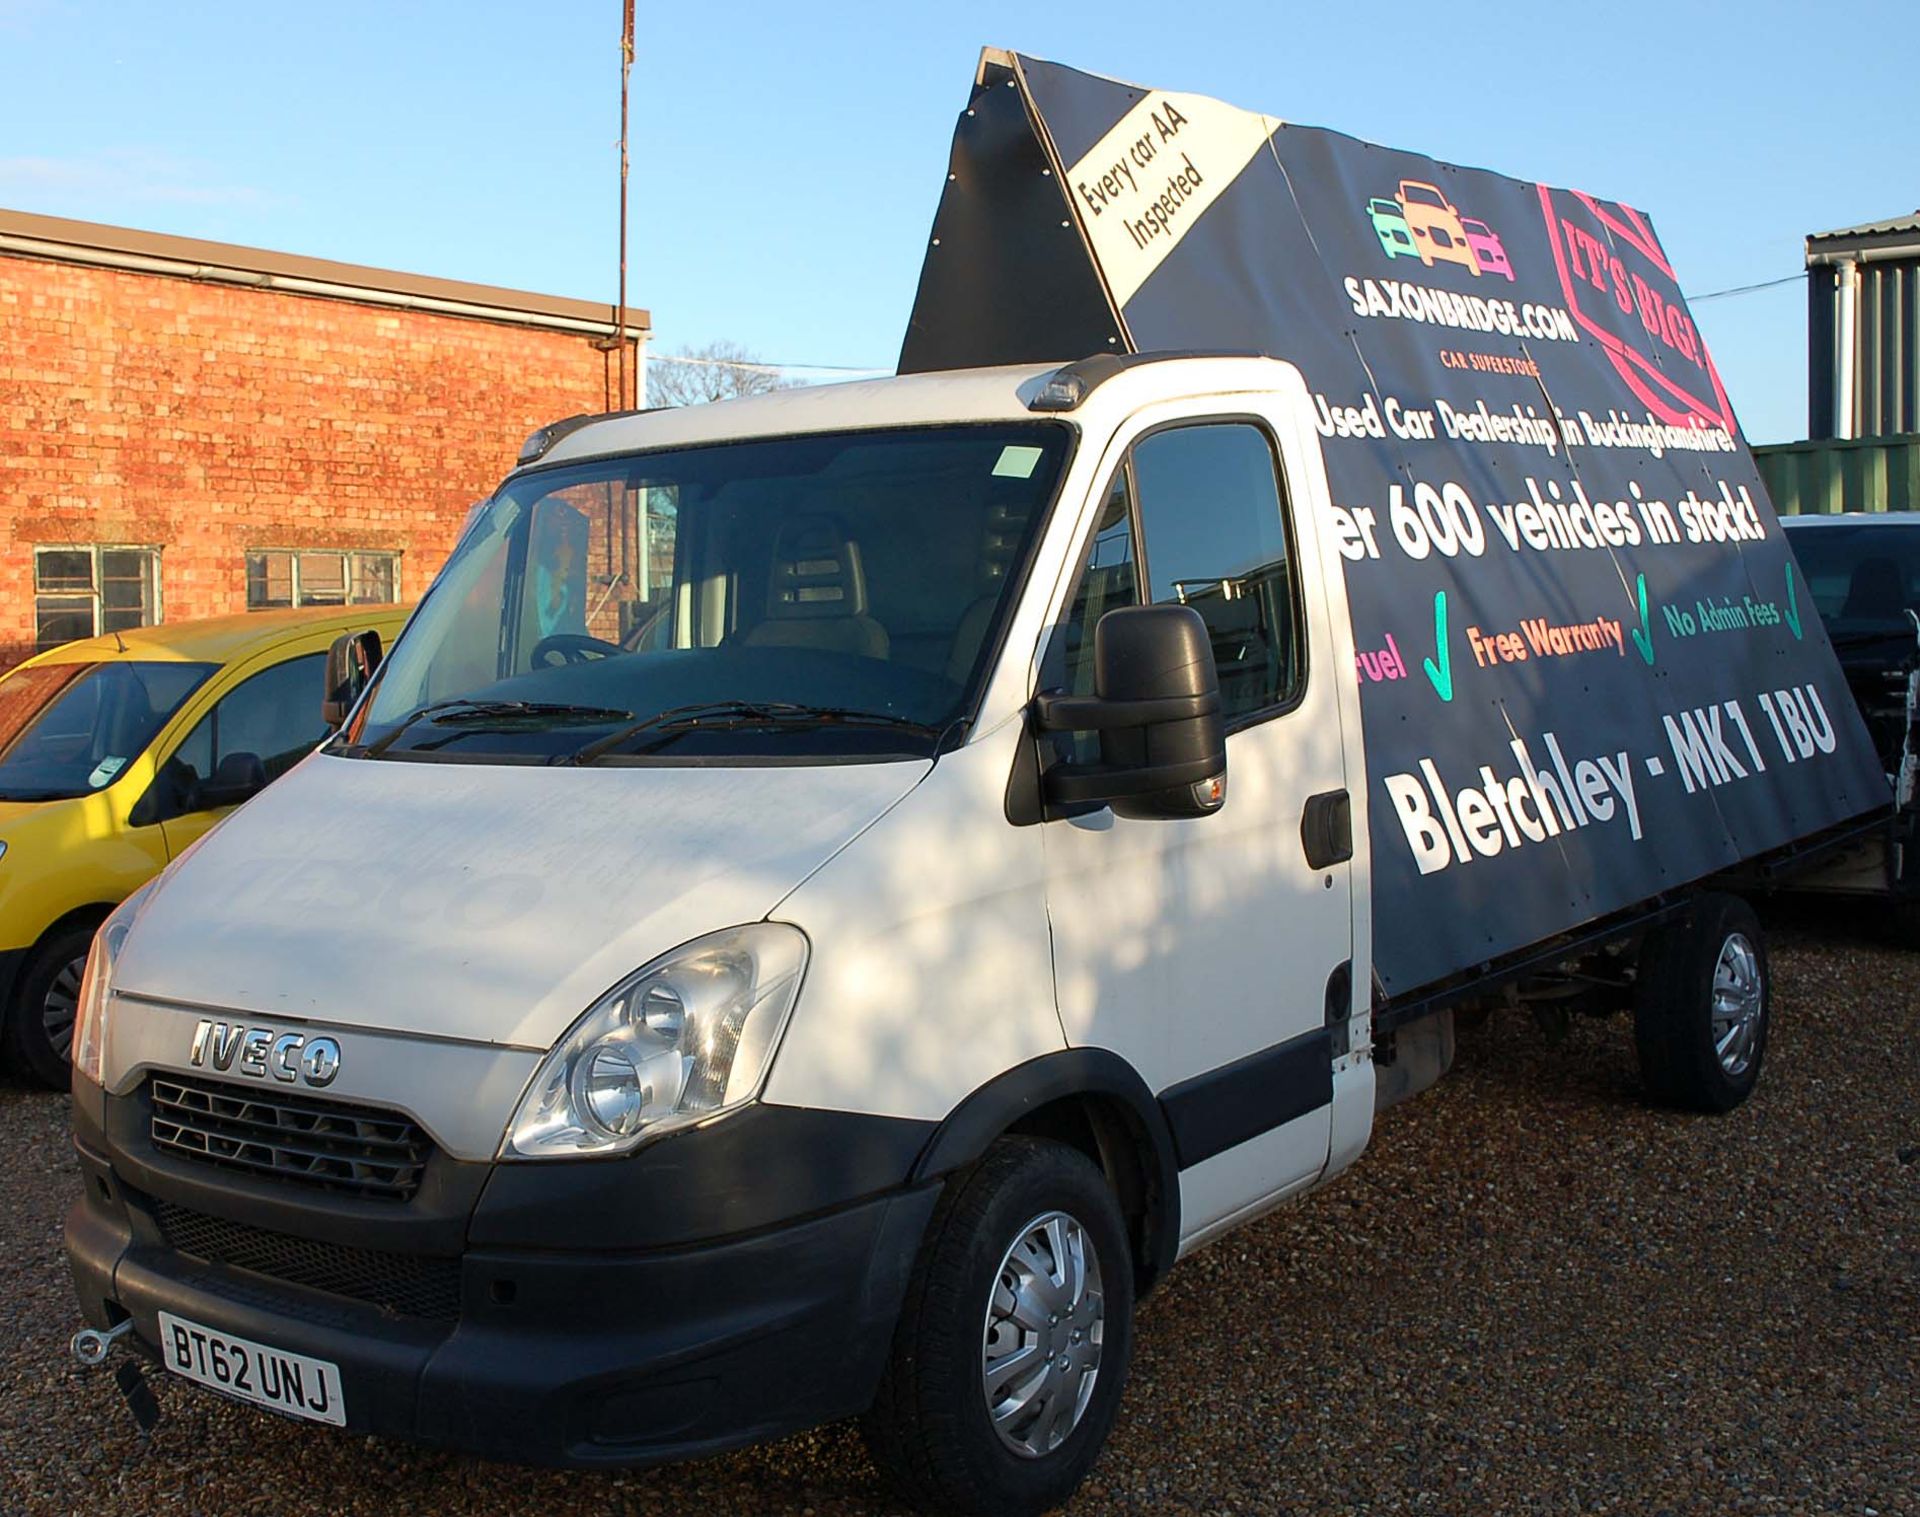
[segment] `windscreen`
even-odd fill
[[[580,762],[725,754],[782,758],[935,753],[968,712],[1001,616],[1062,471],[1072,434],[1060,423],[1016,423],[809,435],[628,455],[514,477],[475,521],[386,664],[344,751],[366,756]]]
[[[167,662],[105,662],[90,664],[58,664],[22,668],[0,682],[0,800],[29,801],[64,799],[104,789],[144,750],[187,697],[214,672],[214,665]]]

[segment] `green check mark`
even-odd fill
[[[1645,663],[1651,666],[1656,662],[1649,619],[1647,588],[1645,574],[1637,575],[1637,594],[1640,626],[1631,630],[1632,638]]]
[[[1448,632],[1448,615],[1446,591],[1435,592],[1434,605],[1436,657],[1424,659],[1424,670],[1440,698],[1449,703],[1453,697],[1453,683]]]
[[[1789,559],[1786,569],[1787,603],[1785,611],[1785,617],[1795,639],[1800,641],[1803,637],[1803,629],[1797,603],[1795,564]]]

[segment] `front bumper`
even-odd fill
[[[528,1464],[623,1467],[693,1457],[807,1428],[864,1410],[874,1393],[937,1186],[899,1187],[751,1233],[662,1247],[590,1247],[583,1236],[553,1239],[531,1230],[511,1244],[481,1226],[482,1204],[457,1262],[458,1311],[435,1321],[200,1258],[170,1246],[160,1217],[181,1202],[177,1178],[123,1163],[138,1179],[131,1185],[84,1131],[77,1143],[87,1192],[69,1215],[65,1237],[77,1293],[87,1322],[102,1329],[132,1317],[135,1335],[151,1353],[160,1311],[339,1366],[349,1429]],[[538,1166],[496,1172],[524,1189]],[[213,1189],[189,1201],[234,1213]],[[603,1190],[609,1166],[602,1162],[585,1182]],[[563,1176],[556,1165],[550,1180],[563,1191],[581,1176]],[[165,1198],[138,1188],[144,1182],[175,1193]],[[248,1226],[261,1215],[255,1208],[233,1220]]]

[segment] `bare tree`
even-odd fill
[[[792,386],[793,382],[760,364],[756,356],[738,343],[721,340],[687,350],[683,355],[649,359],[646,368],[646,403],[650,406],[682,406],[729,398],[762,394]]]

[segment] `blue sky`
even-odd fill
[[[1651,213],[1685,286],[1695,294],[1797,274],[1806,232],[1911,212],[1919,204],[1912,0],[1862,0],[1839,13],[1778,3],[1432,4],[963,3],[654,5],[641,0],[634,86],[630,301],[654,310],[660,350],[728,338],[780,362],[889,367],[897,356],[957,112],[964,106],[978,47],[989,43],[1475,165],[1625,199]],[[615,278],[619,1],[331,0],[326,4],[0,0],[0,206],[609,301]],[[1756,442],[1805,435],[1805,292],[1799,281],[1695,307],[1744,424]]]

